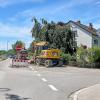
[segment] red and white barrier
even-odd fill
[[[13,59],[12,62],[12,66],[20,66],[18,67],[22,66],[26,66],[25,67],[29,65],[29,64],[28,60],[23,60],[17,59]]]

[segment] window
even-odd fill
[[[96,45],[98,45],[98,40],[96,38],[94,41],[95,46]]]

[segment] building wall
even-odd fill
[[[92,42],[92,46],[100,46],[100,37],[94,36],[93,35]],[[94,40],[97,40],[98,42],[96,45],[94,42]]]
[[[100,46],[100,37],[98,37],[99,45],[97,46]]]
[[[72,23],[70,23],[70,25],[72,28],[71,28],[73,31],[73,27],[74,28],[76,28],[76,40],[78,48],[79,47],[82,45],[84,45],[88,47],[89,48],[93,47],[92,46],[92,35],[88,32],[81,28]],[[74,29],[74,32],[75,30],[75,29]]]

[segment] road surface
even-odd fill
[[[8,60],[1,62],[0,63],[0,100],[68,100],[69,96],[74,92],[85,87],[87,87],[95,84],[100,83],[100,70],[95,69],[85,69],[70,67],[60,67],[48,68],[33,66],[29,66],[34,68],[32,70],[29,68],[13,68],[7,67],[11,64],[11,60],[9,58]]]

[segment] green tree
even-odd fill
[[[34,50],[34,42],[36,41],[32,41],[30,44],[29,49],[28,47],[28,51],[33,52]]]
[[[74,34],[70,29],[65,23],[61,22],[56,23],[52,21],[50,23],[48,22],[44,19],[40,20],[43,21],[39,23],[35,17],[34,20],[33,20],[35,24],[34,25],[32,29],[32,35],[35,39],[35,41],[39,40],[40,41],[44,41],[48,42],[51,48],[54,48],[63,49],[64,52],[67,53],[73,54],[74,50],[75,52],[76,47],[75,38]]]
[[[15,50],[16,50],[16,46],[19,45],[23,47],[25,47],[25,43],[22,41],[18,41],[18,40],[12,45],[12,49]]]
[[[0,55],[3,55],[7,53],[5,50],[0,50]]]
[[[11,49],[7,51],[7,55],[15,55],[16,54],[15,50]]]
[[[35,17],[32,19],[32,22],[34,22],[34,25],[31,31],[32,33],[32,37],[34,37],[36,41],[40,40],[41,31],[40,33],[41,29],[41,25]]]

